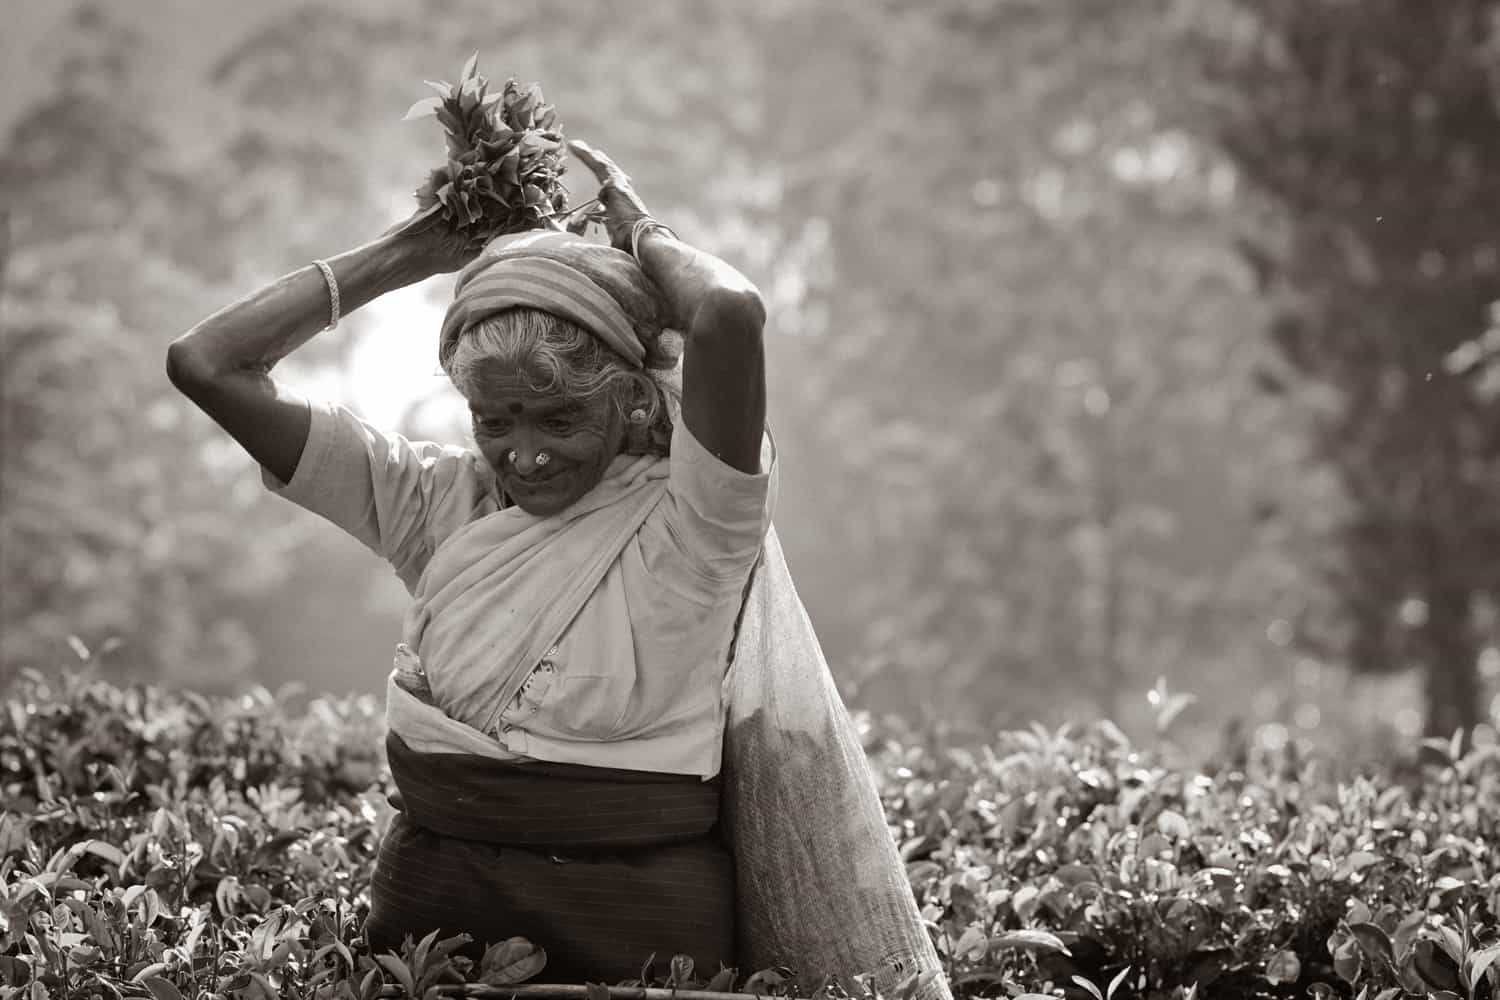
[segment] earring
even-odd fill
[[[506,457],[508,462],[514,464],[518,457],[518,452],[513,449],[508,452]]]
[[[649,433],[646,422],[647,416],[645,409],[639,407],[632,410],[628,415],[628,421],[626,449],[630,454],[646,454],[649,450]]]
[[[550,455],[545,451],[539,451],[535,460],[535,464],[539,467],[547,465],[550,461]]]

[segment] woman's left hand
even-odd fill
[[[764,306],[754,285],[726,262],[674,239],[663,239],[642,250],[640,265],[660,291],[666,308],[664,322],[684,334],[687,344],[683,359],[682,420],[695,439],[723,462],[745,473],[759,474],[765,415]],[[631,231],[638,220],[651,215],[632,187],[628,176],[608,156],[581,142],[571,141],[568,147],[600,181],[598,198],[606,213],[605,224],[613,246],[631,252]]]
[[[609,156],[581,141],[572,140],[567,143],[570,150],[594,175],[600,186],[597,197],[605,212],[604,224],[611,243],[614,247],[628,252],[631,248],[630,240],[632,227],[637,220],[651,214],[634,190],[629,177]]]

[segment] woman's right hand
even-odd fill
[[[272,379],[270,373],[279,361],[326,328],[333,320],[336,287],[338,316],[348,315],[378,296],[432,276],[460,268],[479,254],[479,247],[447,234],[439,219],[420,212],[377,239],[322,261],[334,275],[331,285],[320,268],[308,263],[215,312],[170,344],[167,357],[168,376],[174,384],[231,435],[262,466],[285,483],[293,477],[308,436],[311,419],[309,402],[297,391]]]
[[[409,217],[391,228],[383,235],[414,273],[423,278],[460,270],[478,256],[484,244],[483,240],[451,232],[439,216],[440,206],[435,205],[429,209],[416,211]]]

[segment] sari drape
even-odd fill
[[[810,986],[818,976],[871,973],[877,986],[886,992],[914,973],[942,969],[923,926],[863,751],[771,528],[749,583],[723,690],[727,715],[724,741],[722,833],[733,851],[738,903],[738,960],[743,970],[786,964],[802,973]],[[502,589],[484,583],[484,574],[466,567],[441,574],[447,582],[418,603],[426,634],[446,637],[442,649],[476,666],[502,646],[507,667],[499,698],[469,708],[481,719],[508,696],[529,658],[555,641],[628,538],[628,529],[665,487],[642,466],[616,508],[595,502],[585,516],[547,527],[546,545],[525,546],[526,565],[537,571],[551,547],[571,557],[566,571],[538,570],[523,588],[514,573]],[[418,750],[507,758],[492,737],[423,702],[394,681],[387,687],[390,730]],[[951,992],[940,974],[918,993],[919,1000],[949,1000]],[[486,596],[511,602],[499,616],[485,602]],[[432,671],[439,699],[445,664]],[[433,557],[441,569],[451,539]],[[480,629],[488,648],[474,645],[474,628]]]

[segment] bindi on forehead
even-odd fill
[[[583,410],[576,401],[541,395],[534,398],[517,398],[513,396],[487,400],[479,399],[470,401],[470,409],[473,414],[482,418],[486,416],[493,418],[503,415],[509,419],[538,420],[562,414],[573,415]]]

